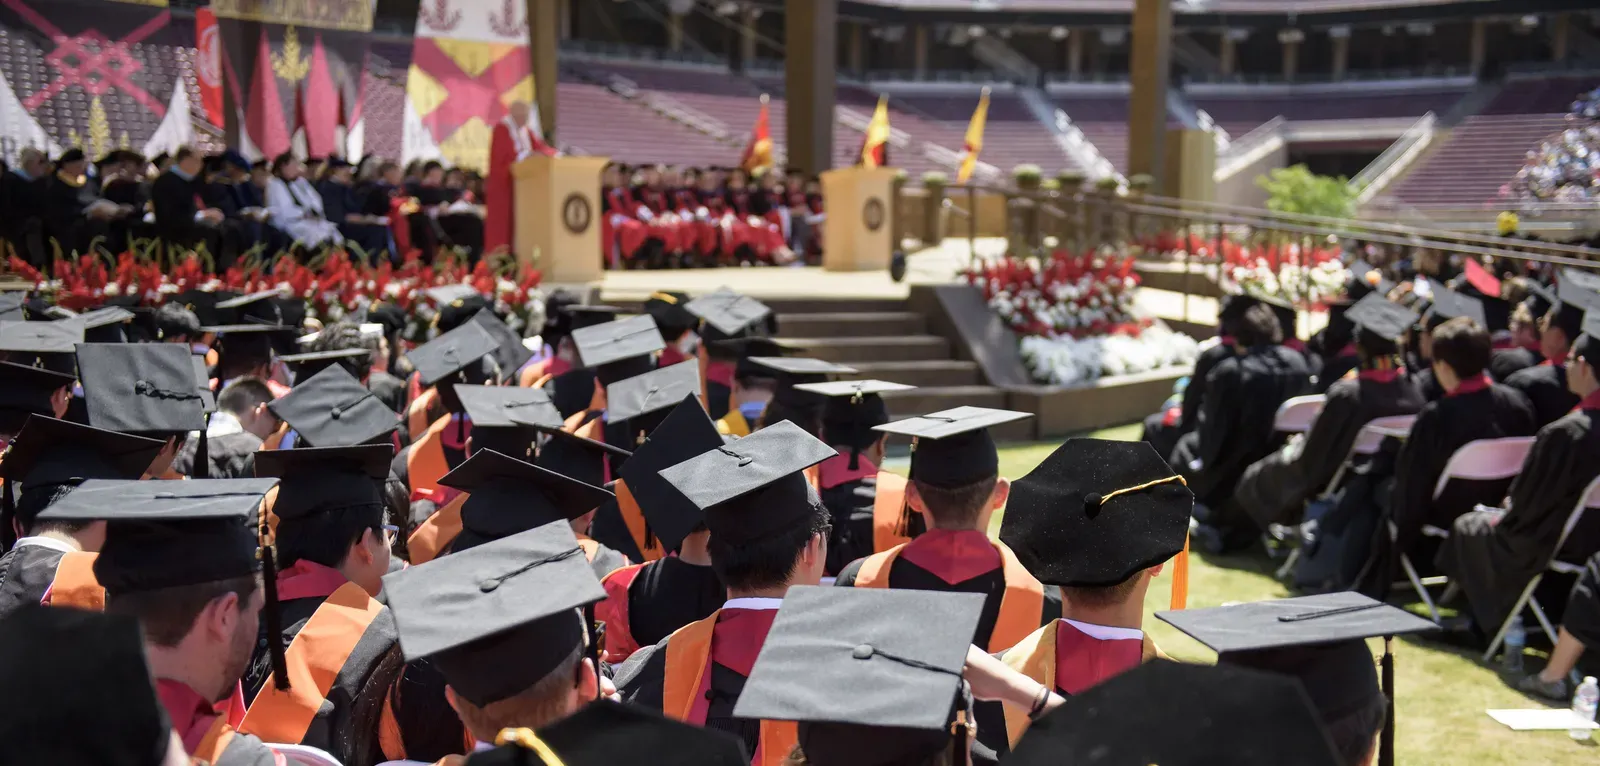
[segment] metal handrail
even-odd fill
[[[1407,167],[1431,142],[1437,122],[1435,112],[1428,111],[1371,163],[1348,182],[1349,188],[1358,190],[1356,201],[1358,205],[1366,203]]]
[[[1272,141],[1283,142],[1282,130],[1287,121],[1281,116],[1277,116],[1230,142],[1227,153],[1221,153],[1217,155],[1213,176],[1213,181],[1220,182],[1229,178],[1243,169],[1258,161],[1267,153],[1276,149]]]

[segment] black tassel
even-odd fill
[[[194,454],[193,463],[190,473],[191,479],[204,479],[209,478],[209,458],[208,437],[207,433],[211,414],[205,414]]]
[[[951,745],[952,749],[950,763],[954,766],[970,766],[970,749],[968,745],[969,734],[965,711],[958,711],[956,720],[952,727],[952,740]]]
[[[263,562],[263,583],[265,595],[262,613],[275,688],[281,691],[287,691],[290,687],[282,638],[282,620],[278,600],[278,592],[276,581],[277,572],[274,545],[265,545],[258,550]]]
[[[853,471],[859,468],[860,447],[852,447],[848,464],[848,469]]]
[[[1384,637],[1384,654],[1381,661],[1381,680],[1382,690],[1388,700],[1388,705],[1385,723],[1381,733],[1378,766],[1394,766],[1395,719],[1395,694],[1394,657],[1392,651],[1392,637]]]
[[[909,507],[909,503],[903,497],[900,517],[895,532],[897,536],[911,538],[913,519],[913,510]],[[910,446],[910,464],[908,468],[908,483],[913,480],[915,475],[914,468],[916,449],[918,441],[914,436]]]
[[[15,544],[18,539],[14,529],[15,509],[14,480],[0,480],[4,488],[0,492],[0,553],[9,552]]]

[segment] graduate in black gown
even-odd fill
[[[1523,678],[1516,684],[1519,690],[1556,702],[1566,703],[1572,696],[1571,676],[1579,659],[1588,648],[1600,646],[1600,551],[1588,558],[1577,580],[1570,591],[1562,616],[1556,644],[1551,650],[1548,663],[1544,669]]]
[[[883,461],[888,434],[873,429],[890,422],[888,408],[880,394],[885,391],[908,390],[913,387],[881,381],[868,380],[805,384],[799,387],[829,397],[824,406],[820,438],[841,453],[818,466],[818,491],[833,520],[833,536],[830,541],[828,572],[836,575],[849,563],[874,553],[874,516],[880,465]]]
[[[1218,552],[1243,545],[1252,539],[1254,527],[1231,500],[1237,480],[1251,464],[1266,456],[1278,442],[1273,426],[1277,409],[1283,401],[1304,393],[1311,386],[1305,358],[1299,352],[1279,344],[1284,338],[1279,316],[1265,304],[1248,308],[1239,324],[1235,344],[1241,354],[1220,363],[1207,377],[1207,393],[1197,429],[1181,438],[1169,461],[1185,478],[1196,497],[1195,517],[1201,520],[1200,543]]]
[[[1193,431],[1198,424],[1207,387],[1206,378],[1219,362],[1237,354],[1234,338],[1238,321],[1250,307],[1259,303],[1255,298],[1240,294],[1229,296],[1223,300],[1219,313],[1218,342],[1201,351],[1197,358],[1182,395],[1181,406],[1176,412],[1170,409],[1150,415],[1145,419],[1142,439],[1148,442],[1164,457],[1170,456],[1182,436]]]
[[[54,175],[47,181],[44,208],[47,234],[62,248],[64,253],[85,253],[97,228],[104,233],[97,221],[91,221],[85,214],[88,207],[96,198],[95,190],[86,177],[87,160],[82,149],[73,148],[65,151],[57,161]]]
[[[1507,378],[1506,384],[1524,394],[1533,405],[1537,421],[1540,426],[1548,424],[1567,414],[1579,399],[1568,387],[1565,363],[1570,350],[1582,331],[1585,310],[1600,308],[1600,295],[1571,279],[1564,279],[1559,290],[1559,300],[1541,321],[1541,346],[1546,355],[1545,363],[1518,371]]]
[[[45,191],[52,168],[49,158],[39,149],[28,147],[20,151],[16,163],[0,175],[0,239],[14,249],[18,255],[31,265],[42,266],[48,262],[49,250],[45,227]]]
[[[1416,313],[1375,293],[1367,296],[1347,311],[1349,319],[1360,328],[1355,332],[1359,371],[1333,383],[1326,391],[1326,400],[1305,439],[1288,449],[1276,451],[1247,468],[1235,491],[1235,500],[1264,531],[1272,524],[1298,524],[1305,502],[1324,490],[1346,458],[1362,427],[1375,418],[1418,413],[1425,402],[1399,364],[1398,341],[1418,319]]]
[[[372,265],[388,258],[387,210],[380,214],[369,214],[353,182],[353,167],[343,157],[330,157],[323,175],[316,187],[322,199],[326,218],[338,224],[340,231],[347,243],[356,245]]]
[[[1491,357],[1490,376],[1498,382],[1505,382],[1513,373],[1543,363],[1541,321],[1544,316],[1556,303],[1553,291],[1527,280],[1527,297],[1515,306],[1510,317],[1511,346],[1507,348],[1496,349]]]
[[[1433,355],[1432,348],[1434,331],[1445,322],[1456,317],[1467,317],[1481,326],[1486,326],[1485,312],[1482,301],[1478,298],[1456,292],[1440,285],[1433,285],[1426,303],[1415,304],[1419,310],[1423,310],[1423,317],[1418,326],[1420,330],[1416,337],[1416,346],[1406,368],[1427,402],[1438,401],[1446,394],[1439,382],[1432,367]]]
[[[1461,315],[1442,324],[1432,333],[1433,370],[1447,394],[1422,409],[1397,457],[1392,489],[1385,495],[1380,488],[1378,506],[1397,530],[1391,539],[1389,524],[1377,524],[1371,553],[1360,590],[1381,601],[1400,572],[1399,555],[1408,554],[1413,563],[1432,561],[1433,551],[1419,547],[1424,524],[1448,529],[1457,517],[1480,502],[1495,503],[1503,494],[1508,482],[1451,481],[1437,500],[1434,496],[1435,485],[1451,456],[1464,444],[1475,440],[1532,435],[1536,429],[1532,408],[1525,397],[1511,388],[1491,382],[1485,371],[1492,347],[1487,329],[1474,320]]]
[[[1437,566],[1464,588],[1477,628],[1490,636],[1499,627],[1528,581],[1544,569],[1559,539],[1569,514],[1596,475],[1600,475],[1600,429],[1594,428],[1600,415],[1600,382],[1595,375],[1600,366],[1600,312],[1590,312],[1584,328],[1565,365],[1569,388],[1581,401],[1570,413],[1541,428],[1517,478],[1512,482],[1505,514],[1472,510],[1456,519],[1452,533],[1439,552]],[[1574,560],[1600,548],[1600,520],[1589,519],[1572,531],[1564,544],[1565,560]]]

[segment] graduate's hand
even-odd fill
[[[1030,707],[1041,685],[975,646],[970,646],[962,675],[968,683],[974,698],[985,701],[998,701],[1025,708]]]
[[[621,702],[620,694],[612,679],[601,673],[599,680],[601,696],[607,699],[617,702]]]

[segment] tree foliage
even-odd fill
[[[1354,216],[1356,191],[1350,189],[1346,178],[1316,175],[1304,163],[1274,170],[1256,179],[1256,184],[1268,192],[1267,208],[1279,212],[1335,218],[1348,218]]]

